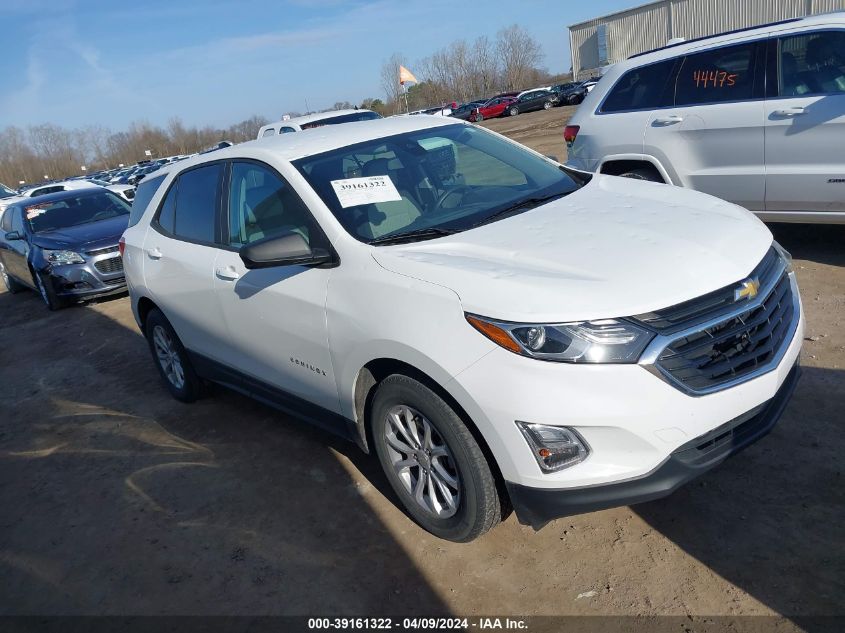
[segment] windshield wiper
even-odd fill
[[[369,241],[369,245],[374,245],[397,244],[435,238],[453,234],[459,231],[445,229],[434,227],[426,227],[407,232],[396,234],[390,234],[379,237]]]
[[[475,228],[492,222],[506,215],[538,206],[546,202],[565,196],[571,192],[567,191],[548,195],[528,198],[515,204],[496,211],[479,222],[469,228]]]

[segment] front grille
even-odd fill
[[[735,313],[716,324],[675,339],[665,347],[658,357],[656,365],[666,375],[693,392],[705,392],[754,373],[772,363],[788,340],[796,316],[791,280],[781,267],[776,268],[782,274],[762,302],[742,313]]]
[[[125,285],[126,282],[125,277],[120,277],[106,280],[102,283],[109,286],[120,285]]]
[[[123,271],[123,264],[121,256],[118,256],[100,260],[94,263],[94,265],[99,272],[106,274]]]
[[[636,319],[663,334],[671,334],[710,320],[727,310],[732,310],[736,305],[734,294],[737,284],[732,284],[718,290],[685,302],[667,308],[636,316]],[[780,257],[774,248],[770,248],[766,255],[750,274],[749,277],[759,279],[761,290],[770,287],[782,271],[779,261]]]
[[[90,256],[94,256],[111,253],[120,251],[118,246],[111,247],[103,248],[85,252]]]

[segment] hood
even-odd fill
[[[559,322],[630,316],[674,305],[743,279],[759,263],[772,243],[772,235],[763,223],[746,210],[713,197],[682,188],[598,175],[586,186],[568,196],[523,213],[456,235],[404,245],[373,247],[373,256],[381,266],[396,273],[447,287],[457,293],[466,311],[503,320],[522,322]]]
[[[129,216],[125,215],[47,232],[33,233],[32,240],[33,244],[46,249],[64,249],[78,251],[94,250],[117,245],[121,236],[128,226]]]

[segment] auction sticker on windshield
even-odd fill
[[[336,180],[330,182],[338,198],[342,208],[346,208],[358,205],[394,201],[398,201],[402,199],[390,177],[386,175],[374,176]]]

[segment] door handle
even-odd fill
[[[683,122],[683,117],[678,115],[669,115],[665,117],[661,117],[654,119],[654,123],[661,125],[672,125]]]
[[[228,266],[225,268],[217,268],[215,272],[216,272],[217,277],[226,280],[233,281],[238,279],[240,275],[232,266]]]
[[[792,117],[802,115],[806,113],[805,108],[800,106],[795,106],[782,109],[775,110],[773,113],[774,115],[782,117]]]
[[[162,255],[161,250],[157,247],[147,250],[147,255],[148,253],[149,258],[156,260],[161,259]]]

